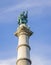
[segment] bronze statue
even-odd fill
[[[29,21],[27,19],[28,17],[28,11],[23,11],[18,18],[18,23],[19,25],[24,24],[25,24]]]

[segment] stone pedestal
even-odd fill
[[[29,38],[32,34],[33,33],[27,25],[23,24],[21,24],[18,28],[16,32],[15,31],[15,36],[19,37],[18,38],[18,46],[17,51],[18,49],[18,54],[17,58],[16,65],[31,65],[30,54],[30,49],[31,49],[29,45]]]

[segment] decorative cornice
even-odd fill
[[[30,46],[26,44],[22,44],[20,45],[19,45],[17,49],[18,49],[23,46],[25,46],[29,48],[29,50],[31,50]]]
[[[19,36],[24,34],[28,36],[31,36],[33,32],[27,27],[23,26],[21,26],[21,28],[20,26],[16,32],[15,31],[15,36],[18,36],[19,38]]]
[[[32,63],[30,59],[25,58],[21,58],[17,60],[16,64],[21,60],[28,60],[26,61],[30,62],[30,65]]]

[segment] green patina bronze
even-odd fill
[[[28,11],[23,11],[18,18],[18,23],[19,25],[23,24],[27,24],[28,20],[27,17],[28,19]]]

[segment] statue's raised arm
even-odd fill
[[[27,17],[28,19],[28,11],[23,11],[18,18],[18,23],[19,25],[23,24],[27,24],[28,20]]]

